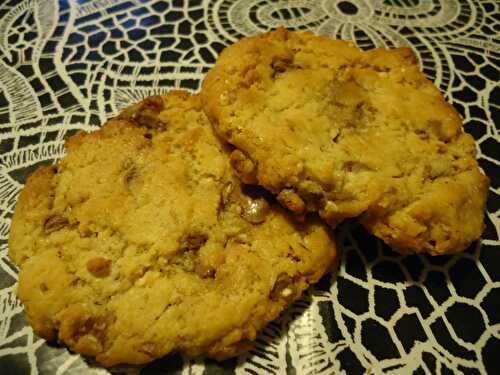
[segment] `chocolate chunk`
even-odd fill
[[[253,224],[259,224],[265,221],[268,214],[270,210],[270,206],[264,198],[259,198],[253,199],[247,196],[242,196],[240,201],[241,211],[241,215],[244,219]]]
[[[206,234],[202,233],[192,233],[188,235],[184,237],[184,238],[181,242],[181,249],[182,249],[186,251],[195,251],[202,247],[205,243],[207,241],[208,237]]]

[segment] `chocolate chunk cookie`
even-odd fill
[[[233,176],[227,152],[215,136],[201,108],[199,97],[180,92],[173,92],[163,97],[150,97],[130,108],[95,132],[77,134],[66,141],[67,154],[57,165],[40,168],[29,178],[16,207],[9,238],[10,256],[20,267],[18,294],[25,306],[28,318],[36,333],[47,340],[58,340],[74,351],[92,357],[106,367],[121,363],[142,364],[177,350],[189,356],[206,355],[220,359],[236,355],[249,347],[259,331],[307,288],[329,270],[335,257],[335,246],[327,227],[313,218],[299,224],[263,192],[244,186]]]
[[[278,30],[261,35],[242,39],[224,51],[204,81],[202,95],[204,109],[219,135],[236,147],[231,156],[231,164],[246,183],[257,183],[276,194],[281,203],[296,214],[315,210],[334,227],[345,218],[357,217],[373,233],[400,252],[428,252],[435,255],[460,251],[480,237],[483,227],[483,215],[489,182],[479,169],[475,157],[475,144],[472,137],[464,132],[459,114],[419,69],[414,56],[409,48],[360,50],[352,43],[315,36],[309,33]]]

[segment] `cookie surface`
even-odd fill
[[[459,115],[420,70],[410,49],[375,49],[363,52],[351,43],[282,29],[243,39],[224,50],[203,83],[202,98],[204,109],[219,135],[236,147],[231,156],[231,164],[245,182],[259,184],[276,194],[282,204],[298,214],[308,211],[316,211],[334,227],[345,218],[356,217],[373,233],[400,252],[425,252],[440,254],[460,251],[480,237],[483,227],[483,215],[489,181],[479,170],[475,157],[475,144],[471,136],[464,133]]]
[[[293,221],[280,206],[256,191],[250,191],[233,176],[225,150],[214,134],[201,108],[199,98],[182,92],[174,92],[162,97],[151,97],[130,108],[95,132],[77,134],[66,141],[67,154],[58,165],[40,168],[29,178],[16,207],[9,240],[9,255],[21,268],[17,293],[24,303],[29,321],[38,335],[49,340],[58,340],[74,351],[92,357],[106,367],[121,363],[142,364],[177,350],[191,356],[205,354],[220,359],[235,355],[246,349],[261,329],[330,268],[335,257],[335,245],[326,226],[314,219],[301,224]]]

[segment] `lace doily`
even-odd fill
[[[11,215],[26,177],[41,164],[53,162],[63,155],[63,139],[80,129],[93,130],[128,104],[148,95],[176,88],[198,91],[203,77],[223,48],[241,37],[283,26],[355,41],[361,48],[409,46],[414,50],[425,73],[437,84],[463,116],[465,129],[476,138],[480,165],[492,180],[483,239],[461,254],[435,258],[426,255],[402,256],[391,251],[352,220],[336,230],[340,249],[339,269],[322,280],[261,334],[254,349],[244,356],[219,364],[207,359],[192,361],[174,354],[145,367],[142,373],[212,374],[216,373],[261,374],[348,374],[385,373],[400,374],[495,373],[500,352],[500,137],[494,123],[499,119],[500,16],[498,2],[471,0],[349,0],[345,1],[279,0],[154,1],[142,0],[4,0],[0,6],[0,372],[18,374],[102,374],[107,372],[60,347],[50,346],[33,334],[25,319],[22,306],[15,296],[17,271],[8,258],[7,242]],[[137,373],[139,369],[125,368],[125,372]]]

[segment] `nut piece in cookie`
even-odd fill
[[[9,255],[20,267],[18,294],[25,306],[29,321],[36,333],[47,340],[57,340],[74,351],[92,357],[106,367],[122,363],[143,364],[175,351],[190,356],[206,355],[218,359],[234,356],[249,348],[259,332],[307,288],[329,270],[335,258],[335,246],[328,227],[313,217],[299,224],[265,192],[244,186],[233,174],[227,149],[214,134],[202,110],[199,97],[182,92],[173,92],[164,96],[149,98],[124,110],[118,118],[111,120],[96,132],[79,134],[66,141],[67,154],[56,167],[42,167],[30,177],[20,195],[13,218],[9,240]]]
[[[479,238],[483,229],[483,217],[489,182],[479,169],[475,156],[475,145],[472,137],[463,131],[461,119],[457,112],[420,70],[410,48],[360,50],[352,43],[318,36],[305,32],[292,32],[282,28],[271,32],[242,39],[224,50],[204,81],[201,94],[204,110],[219,135],[235,147],[231,164],[243,181],[259,184],[277,195],[279,202],[293,212],[316,211],[333,227],[346,218],[357,217],[373,233],[401,253],[426,252],[436,255],[460,251]]]

